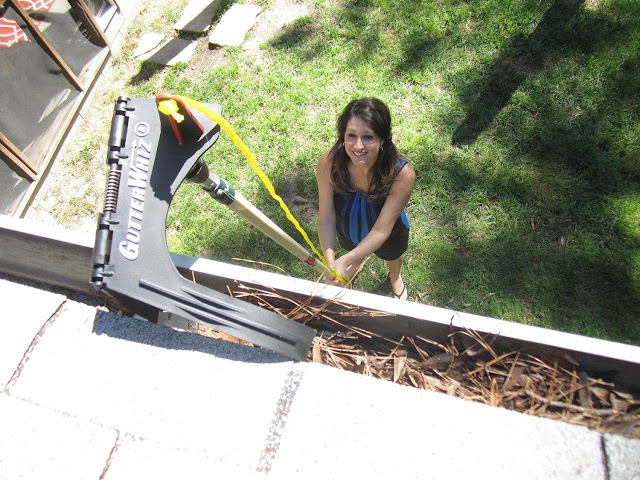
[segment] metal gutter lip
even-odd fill
[[[206,275],[222,277],[232,281],[251,283],[297,294],[335,300],[345,304],[388,313],[401,317],[409,317],[437,324],[448,329],[450,325],[456,328],[468,329],[483,334],[495,335],[529,343],[534,343],[562,349],[634,363],[640,367],[640,347],[596,338],[482,316],[413,302],[400,300],[355,290],[351,290],[287,276],[205,259],[172,254],[172,258],[176,266]]]

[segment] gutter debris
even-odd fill
[[[237,289],[229,292],[232,296],[268,309],[316,329],[318,333],[306,361],[318,363],[411,387],[445,394],[527,414],[584,426],[602,433],[618,434],[630,438],[640,438],[640,392],[632,391],[605,379],[590,375],[567,353],[553,348],[534,346],[507,351],[496,348],[490,340],[471,330],[451,330],[446,343],[439,343],[419,336],[392,338],[349,325],[349,317],[367,314],[360,308],[329,300],[317,307],[312,304],[312,297],[303,302],[282,295],[267,287],[258,288],[239,285]],[[203,335],[250,345],[200,325],[193,325],[193,330]],[[371,315],[381,314],[375,310],[370,310]]]

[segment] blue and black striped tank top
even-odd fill
[[[337,234],[344,239],[348,239],[353,245],[358,245],[368,234],[378,218],[386,200],[386,195],[373,200],[373,195],[365,194],[349,188],[346,193],[334,191],[334,206],[337,220],[336,224]],[[409,229],[410,225],[405,210],[397,219],[392,230],[391,237],[405,229]],[[396,176],[408,162],[403,159],[397,159],[396,166]]]

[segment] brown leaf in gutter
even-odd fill
[[[581,388],[578,392],[578,396],[580,405],[586,408],[593,408],[593,404],[590,392],[588,388]],[[581,385],[584,387],[588,386],[589,382],[587,375],[584,371],[579,371],[578,375]]]
[[[404,373],[407,357],[407,352],[403,350],[402,351],[398,351],[394,357],[394,365],[393,380],[396,384]]]
[[[315,363],[322,363],[322,356],[320,348],[319,341],[316,337],[313,342],[312,351],[312,361]]]
[[[525,369],[525,367],[521,366],[516,366],[514,361],[514,366],[511,370],[503,386],[503,392],[507,392],[515,388],[519,384],[521,376]]]

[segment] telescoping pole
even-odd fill
[[[243,218],[260,231],[302,261],[313,267],[316,272],[321,275],[327,273],[326,267],[303,247],[252,204],[225,179],[210,171],[204,161],[200,158],[194,166],[186,180],[201,184],[204,190],[213,198],[230,209]]]

